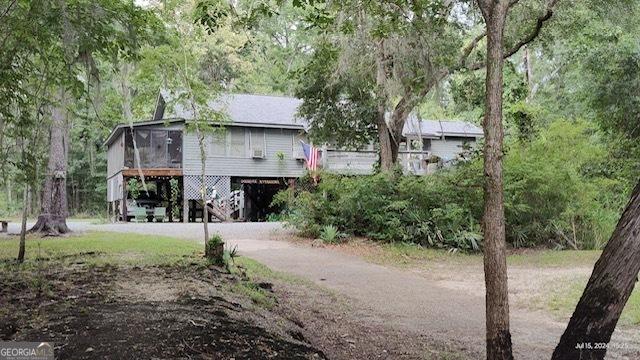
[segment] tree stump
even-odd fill
[[[205,257],[209,260],[215,264],[220,265],[224,263],[223,259],[224,251],[224,242],[220,241],[216,241],[212,239],[212,240],[208,241],[205,248]]]

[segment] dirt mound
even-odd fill
[[[66,359],[120,358],[159,359],[195,358],[204,359],[325,359],[324,354],[309,345],[300,334],[298,326],[267,310],[258,308],[227,291],[237,279],[214,270],[195,265],[184,267],[151,268],[79,267],[72,269],[51,268],[14,272],[0,272],[0,282],[9,285],[0,289],[0,338],[15,341],[51,341],[55,343],[56,357]],[[271,328],[262,326],[268,323],[278,325]]]

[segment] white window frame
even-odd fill
[[[211,134],[211,144],[209,144],[207,151],[207,157],[217,158],[221,158],[229,156],[228,155],[228,145],[229,141],[227,139],[228,135],[229,137],[228,130],[227,132],[226,129],[224,134],[220,134],[216,133]],[[224,152],[225,153],[221,155],[219,154],[213,154],[214,144],[218,139],[223,141]]]
[[[254,147],[253,140],[254,136],[253,134],[253,130],[261,130],[263,133],[263,145],[262,147],[263,153],[266,157],[266,129],[262,128],[251,128],[249,133],[250,133],[249,145],[250,150],[250,154],[253,154]]]
[[[247,157],[246,148],[246,129],[242,127],[235,127],[235,129],[239,129],[242,133],[243,138],[243,149],[242,154],[238,156],[234,155],[232,155],[231,146],[232,148],[232,135],[231,135],[233,127],[229,127],[226,132],[227,132],[227,137],[226,141],[227,145],[226,149],[227,151],[227,157],[234,158],[245,158]]]

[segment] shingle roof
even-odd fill
[[[225,112],[233,124],[263,127],[277,127],[307,129],[307,124],[305,120],[297,116],[297,110],[302,100],[291,97],[267,95],[243,94],[224,94],[208,103],[212,109]],[[483,137],[482,129],[468,122],[456,121],[419,120],[413,113],[407,120],[403,129],[403,136],[410,135],[437,138],[442,136]],[[162,123],[168,119],[174,121],[188,120],[193,117],[192,112],[181,104],[170,102],[176,95],[166,90],[160,90],[162,101],[158,100],[158,104],[162,109],[156,108],[153,122],[134,123],[134,126],[150,125],[156,123]],[[108,145],[120,129],[128,125],[121,124],[115,127],[112,133],[104,143]],[[165,100],[169,107],[165,109]],[[157,116],[163,119],[155,119]]]
[[[296,115],[298,106],[303,102],[296,98],[280,96],[245,94],[224,94],[216,99],[208,102],[209,107],[214,110],[226,113],[233,124],[244,124],[280,126],[304,128],[306,123]],[[193,117],[192,111],[179,104],[175,104],[168,112],[170,117],[182,118],[187,120]]]
[[[403,129],[403,135],[406,136],[410,135],[417,136],[438,138],[442,136],[449,136],[472,137],[476,138],[484,136],[481,128],[471,123],[463,121],[450,121],[428,120],[420,120],[414,115],[410,115],[406,122]]]

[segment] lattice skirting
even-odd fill
[[[207,190],[207,198],[210,198],[213,191],[215,189],[219,198],[226,199],[229,197],[231,190],[231,178],[228,176],[206,176],[205,183]],[[199,175],[186,175],[183,177],[184,187],[184,195],[185,199],[193,200],[197,200],[201,199],[200,190],[201,192],[202,177]]]

